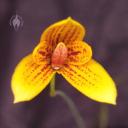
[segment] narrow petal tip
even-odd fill
[[[111,99],[109,103],[113,105],[117,105],[117,92],[116,85],[114,83],[113,91],[112,95],[110,99]]]
[[[112,105],[117,105],[116,99],[112,100],[107,102],[108,101],[104,102]]]
[[[19,103],[20,101],[14,99],[13,104]]]
[[[66,20],[70,20],[69,21],[74,19],[70,16],[66,18],[68,19]]]
[[[27,101],[27,100],[20,98],[14,97],[14,99],[13,104],[14,104]]]
[[[117,95],[115,98],[111,103],[113,105],[117,105],[117,100],[116,102]]]
[[[115,101],[105,101],[107,102],[102,102],[100,103],[112,105],[116,106],[117,104],[117,102]]]
[[[113,105],[117,105],[117,102],[115,101],[111,104]]]

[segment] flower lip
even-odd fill
[[[67,58],[68,52],[66,45],[62,42],[58,43],[52,54],[51,63],[52,68],[55,70],[59,70],[63,65],[64,64],[65,64]]]

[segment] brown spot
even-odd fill
[[[74,55],[72,56],[77,55],[81,52],[80,51],[77,51],[69,53],[69,55]]]
[[[39,51],[39,55],[40,53],[43,57],[46,53],[45,52],[41,51]]]

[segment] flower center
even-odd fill
[[[68,54],[67,48],[64,43],[60,42],[60,44],[59,42],[53,52],[51,60],[51,65],[54,70],[57,70],[61,68],[65,62],[67,58],[67,54]]]

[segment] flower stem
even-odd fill
[[[55,89],[55,74],[54,74],[50,82],[50,96],[53,97],[54,97],[56,92]]]
[[[102,104],[100,108],[99,119],[99,128],[107,128],[108,122],[108,107],[104,104]]]
[[[69,108],[70,112],[71,110],[72,116],[73,116],[78,127],[79,128],[85,128],[85,126],[84,121],[76,107],[74,103],[70,98],[70,97],[66,95],[63,91],[57,90],[55,90],[55,75],[54,75],[50,83],[50,95],[51,97],[60,96],[62,99],[63,97],[63,99],[67,104]]]
[[[76,122],[78,126],[78,128],[85,128],[84,122],[82,117],[81,116],[74,103],[65,93],[59,90],[56,91],[56,97],[57,95],[62,97],[67,104]]]

